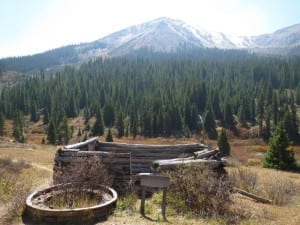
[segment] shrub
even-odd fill
[[[72,185],[68,185],[64,188],[63,192],[53,196],[49,206],[56,208],[72,208],[85,207],[93,205],[102,201],[102,195],[101,190],[99,187],[100,183],[102,185],[111,186],[113,178],[102,163],[99,157],[95,156],[90,157],[86,157],[82,156],[84,157],[79,157],[71,163],[72,170],[68,171],[64,171],[60,179],[60,183],[72,183]],[[97,194],[91,190],[98,190]]]
[[[231,185],[226,177],[219,177],[218,174],[209,169],[203,167],[198,165],[194,165],[192,166],[185,166],[179,167],[175,170],[168,173],[171,178],[171,184],[169,190],[169,194],[172,198],[168,199],[172,201],[171,204],[175,207],[181,206],[177,209],[185,211],[185,208],[192,211],[194,214],[207,216],[214,215],[224,215],[229,208],[230,200],[230,195]]]
[[[64,172],[61,177],[60,183],[66,183],[73,182],[73,188],[83,189],[84,188],[91,188],[89,189],[97,188],[99,184],[111,186],[113,178],[108,172],[103,163],[102,163],[100,158],[95,155],[93,156],[87,156],[77,157],[70,165],[71,169],[68,171],[60,170]]]

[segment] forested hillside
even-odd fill
[[[141,52],[131,56],[107,59],[100,59],[82,64],[79,69],[68,67],[59,72],[54,72],[50,75],[33,74],[19,84],[9,88],[4,88],[1,94],[0,109],[3,117],[14,119],[15,124],[22,124],[22,115],[30,115],[32,121],[37,121],[41,114],[49,132],[54,133],[66,126],[66,118],[75,117],[82,112],[87,123],[92,117],[96,117],[95,126],[85,128],[95,135],[103,134],[102,122],[107,127],[115,127],[118,131],[118,136],[129,135],[135,136],[139,134],[148,137],[178,135],[189,135],[198,131],[203,127],[210,138],[216,138],[216,120],[221,126],[234,130],[237,122],[242,126],[258,125],[259,129],[258,135],[268,140],[278,121],[284,119],[287,126],[290,140],[296,141],[298,137],[297,107],[300,103],[300,57],[282,58],[261,57],[240,51],[226,51],[213,49],[213,50],[192,51],[170,54],[159,54],[154,53],[142,56]],[[49,142],[58,143],[60,138],[55,134]]]
[[[67,46],[51,50],[41,53],[33,55],[17,57],[12,57],[0,59],[0,64],[2,64],[5,70],[10,71],[16,71],[22,73],[26,73],[34,71],[42,70],[46,69],[50,67],[60,66],[65,64],[69,64],[78,62],[78,55],[75,49],[74,45]]]

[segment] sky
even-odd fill
[[[127,27],[149,21],[161,17],[168,17],[181,20],[204,29],[214,31],[219,31],[227,34],[236,35],[255,35],[274,32],[275,30],[295,24],[300,23],[300,0],[0,0],[0,58],[33,54],[59,47],[71,44],[77,44],[96,40],[109,34]]]

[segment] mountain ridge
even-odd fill
[[[277,30],[272,33],[253,36],[238,36],[228,35],[220,32],[210,31],[185,23],[184,21],[172,19],[167,17],[161,17],[151,21],[128,27],[121,30],[105,36],[95,41],[76,45],[70,45],[29,56],[4,58],[0,60],[5,65],[7,69],[13,69],[14,65],[22,62],[23,64],[35,62],[34,66],[28,67],[24,66],[23,72],[35,69],[68,64],[79,63],[91,59],[99,57],[110,57],[124,55],[140,49],[148,49],[154,52],[174,52],[186,45],[192,48],[242,49],[263,54],[299,54],[300,42],[300,24],[296,24]],[[43,60],[48,63],[38,63]]]

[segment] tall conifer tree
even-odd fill
[[[291,149],[287,148],[289,147],[289,141],[287,133],[284,127],[284,123],[280,122],[276,128],[276,130],[272,137],[270,138],[268,151],[265,154],[263,162],[263,166],[269,168],[273,168],[277,169],[286,170],[294,169],[296,165],[296,162],[294,157],[294,153]]]

